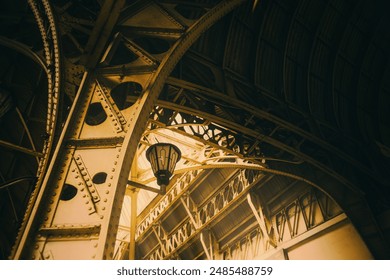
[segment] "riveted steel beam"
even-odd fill
[[[51,236],[49,237],[58,236],[69,236],[86,235],[95,234],[100,232],[100,224],[96,225],[70,225],[67,224],[63,225],[56,225],[49,227],[45,227],[40,229],[38,232],[44,236]]]
[[[343,183],[352,190],[357,193],[363,192],[345,178],[317,160],[297,149],[277,139],[274,139],[272,135],[265,135],[258,131],[228,120],[221,118],[209,113],[173,103],[169,102],[159,101],[160,107],[170,109],[172,112],[166,111],[162,114],[166,119],[169,114],[173,115],[178,112],[182,112],[183,117],[189,119],[194,124],[191,129],[192,131],[185,130],[182,128],[179,130],[184,130],[186,134],[194,135],[201,141],[205,140],[217,145],[230,150],[238,154],[242,154],[247,156],[244,152],[244,144],[245,140],[253,145],[258,140],[262,141],[258,145],[262,150],[261,143],[267,143],[275,147],[280,151],[283,151],[313,165]],[[175,121],[168,123],[164,120],[160,120],[163,124],[172,126],[176,125]],[[283,161],[279,154],[272,157],[275,161]],[[203,125],[203,128],[196,128],[195,124]],[[292,157],[290,157],[285,160],[293,164],[295,163],[291,160],[286,160]],[[159,114],[155,113],[155,118],[159,119]],[[213,124],[206,125],[209,121]],[[187,123],[185,127],[190,127]],[[261,154],[256,157],[261,158]],[[302,163],[297,161],[297,164]]]
[[[146,74],[132,73],[125,77],[124,80],[137,82],[143,90],[135,104],[120,111],[126,121],[122,131],[117,132],[110,127],[108,111],[114,115],[115,107],[106,104],[109,108],[104,108],[106,99],[101,100],[100,77],[95,76],[92,71],[85,74],[60,138],[50,166],[35,200],[31,202],[31,213],[25,223],[13,255],[14,259],[42,258],[48,251],[51,258],[92,259],[111,259],[113,256],[121,208],[132,163],[151,112],[167,78],[181,57],[203,32],[209,28],[218,20],[243,2],[242,0],[222,1],[195,22],[171,45],[170,49],[163,54],[158,67],[155,71]],[[41,228],[63,223],[82,224],[101,224],[99,233],[92,233],[81,240],[75,240],[70,243],[44,237],[38,232]],[[108,30],[117,15],[118,10],[116,10],[106,25],[98,24],[88,46],[94,41],[99,42],[96,47],[96,56],[89,58],[87,64],[91,66],[98,61],[103,39],[108,37],[104,35],[97,40],[98,35],[96,30]],[[123,136],[123,140],[114,147],[109,145],[97,149],[86,144],[104,138],[112,139]],[[78,177],[77,172],[82,173],[75,165],[74,156],[81,156],[84,168],[88,171],[85,178]],[[88,199],[94,199],[92,192],[87,192],[91,178],[99,195],[98,200],[93,202],[92,210]],[[119,4],[106,10],[118,9]],[[102,78],[117,79],[108,75]],[[84,146],[76,145],[84,141]],[[117,119],[121,122],[120,115]]]
[[[13,49],[32,59],[35,62],[42,67],[47,74],[48,70],[47,65],[45,62],[39,55],[31,50],[31,48],[24,44],[10,39],[2,36],[0,36],[0,45]]]
[[[300,138],[303,142],[310,143],[315,143],[327,151],[325,153],[331,153],[334,157],[344,161],[358,168],[371,177],[376,177],[368,168],[358,161],[352,156],[332,145],[320,137],[297,126],[276,116],[233,97],[228,96],[220,92],[203,87],[190,82],[184,81],[176,78],[170,77],[166,83],[175,87],[197,93],[199,97],[203,97],[207,100],[212,103],[218,104],[222,107],[228,108],[232,106],[243,111],[240,115],[250,115],[254,117],[251,121],[266,120],[270,125],[278,127],[278,130],[285,129]],[[292,147],[296,150],[299,151],[299,147]],[[265,133],[264,137],[258,136],[262,138],[267,136]]]
[[[97,148],[95,149],[101,148],[114,147],[121,146],[125,137],[121,136],[116,137],[114,136],[115,137],[93,138],[88,138],[80,139],[72,138],[68,139],[65,143],[68,147],[89,148]]]
[[[34,212],[34,205],[39,201],[39,197],[44,179],[44,175],[48,168],[50,155],[51,155],[57,121],[60,97],[60,54],[57,30],[56,24],[50,3],[46,0],[41,2],[29,0],[28,3],[32,11],[41,36],[44,50],[44,61],[47,78],[48,99],[46,119],[46,125],[45,132],[47,136],[44,143],[42,151],[43,157],[41,157],[37,172],[38,179],[35,187],[32,193],[17,237],[11,253],[11,257],[20,255],[21,246],[26,240],[25,232],[30,230],[29,222]]]

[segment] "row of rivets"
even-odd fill
[[[82,198],[84,199],[84,203],[86,204],[88,208],[88,212],[90,215],[96,212],[96,210],[91,192],[91,187],[93,190],[93,186],[87,187],[88,188],[82,187],[87,185],[86,179],[90,180],[89,179],[88,172],[87,174],[84,170],[86,169],[82,165],[81,157],[79,155],[75,158],[77,169],[75,168],[72,169],[72,172],[77,174],[74,177],[77,179],[81,179],[82,181],[78,183],[79,189],[82,194]],[[83,174],[79,173],[83,172]]]
[[[47,203],[46,214],[43,218],[43,222],[41,226],[45,227],[49,226],[49,224],[53,219],[53,217],[57,208],[56,203],[58,203],[59,198],[61,194],[61,189],[63,186],[64,182],[63,182],[65,175],[59,175],[61,174],[65,174],[71,158],[70,154],[74,151],[70,149],[65,152],[62,163],[63,162],[61,166],[57,172],[58,176],[57,177],[53,176],[53,180],[56,180],[50,196],[47,197]]]
[[[100,85],[101,84],[97,83],[98,87],[98,97],[103,104],[104,105],[103,107],[107,114],[110,119],[111,122],[114,126],[114,130],[118,133],[123,131],[123,127],[122,126],[127,123],[119,110],[113,100],[110,100],[110,98],[108,98],[108,92],[106,93]]]
[[[99,201],[100,201],[100,197],[97,191],[97,190],[92,182],[92,180],[83,161],[80,154],[75,157],[75,160],[77,165],[76,165],[81,175],[84,182],[83,183],[87,186],[87,190],[88,190],[92,198],[92,201],[95,203]]]
[[[111,91],[105,86],[101,83],[99,84],[102,90],[102,93],[108,103],[111,104],[113,111],[117,116],[121,125],[124,126],[125,126],[127,122],[126,121],[124,117],[111,96],[109,92]]]

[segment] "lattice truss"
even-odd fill
[[[262,195],[258,193],[258,188],[266,188],[274,185],[273,177],[258,171],[249,169],[231,169],[227,171],[219,172],[194,171],[186,173],[179,178],[169,192],[152,207],[139,216],[136,233],[137,247],[139,258],[148,259],[175,259],[179,258],[224,259],[249,259],[258,258],[270,249],[282,247],[284,243],[302,234],[340,214],[341,210],[326,195],[307,186],[294,186],[296,181],[287,188],[281,187],[285,193],[280,197],[274,196],[271,202],[263,205],[260,202]],[[279,204],[281,199],[285,199],[287,192],[290,199],[286,206],[274,206]],[[118,251],[123,250],[121,254],[126,255],[127,241],[123,241]],[[206,179],[215,183],[217,179],[225,179],[213,184],[206,183]],[[205,199],[200,199],[198,194],[204,195],[209,192]],[[215,189],[207,191],[211,184]],[[119,253],[116,258],[121,258]]]
[[[340,209],[326,195],[311,188],[318,185],[297,175],[269,168],[268,163],[273,161],[299,165],[306,156],[292,147],[312,140],[305,134],[292,134],[284,127],[240,105],[233,107],[222,102],[219,93],[168,77],[183,54],[199,36],[221,17],[239,5],[243,1],[224,1],[215,6],[209,5],[204,9],[204,17],[188,18],[179,13],[176,5],[152,2],[139,8],[137,14],[123,12],[119,25],[119,29],[94,71],[86,71],[83,77],[51,164],[32,198],[13,252],[14,258],[53,259],[100,259],[125,258],[128,253],[128,225],[120,225],[123,201],[128,189],[128,179],[156,187],[151,171],[147,168],[144,151],[149,145],[163,140],[173,142],[181,148],[183,156],[166,194],[161,197],[147,196],[147,204],[139,212],[135,234],[136,257],[144,259],[205,258],[251,258],[279,246],[284,242],[341,213]],[[239,116],[240,122],[218,117],[223,112]],[[258,131],[250,124],[264,121],[264,131]],[[289,202],[287,206],[280,206],[281,200]],[[159,20],[147,21],[141,19],[152,17]],[[150,48],[157,40],[159,48]]]

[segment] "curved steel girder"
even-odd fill
[[[257,164],[247,163],[241,162],[243,163],[235,163],[222,162],[218,163],[213,163],[201,165],[197,165],[176,170],[175,170],[174,174],[182,174],[191,171],[197,170],[218,169],[229,168],[242,169],[255,170],[274,175],[278,175],[304,182],[311,186],[316,188],[324,192],[324,190],[319,183],[293,173],[288,172],[280,170],[270,168],[262,166]]]
[[[123,145],[125,152],[122,159],[120,159],[123,163],[120,176],[118,182],[118,186],[120,186],[120,190],[116,192],[115,199],[116,200],[124,196],[132,162],[137,150],[139,141],[143,133],[148,121],[150,113],[153,109],[154,104],[157,102],[158,97],[164,86],[166,80],[180,59],[189,48],[198,38],[201,34],[221,18],[236,7],[244,2],[243,0],[231,0],[220,3],[210,10],[193,25],[191,26],[171,48],[168,53],[163,59],[157,69],[143,95],[139,98],[135,104],[135,109],[129,123]]]
[[[46,133],[48,137],[45,141],[42,152],[42,156],[40,160],[37,172],[38,179],[36,183],[36,187],[31,195],[23,221],[20,230],[19,229],[17,240],[20,238],[27,221],[32,210],[32,206],[37,196],[38,191],[42,183],[44,171],[47,169],[48,163],[54,140],[54,135],[57,121],[59,101],[60,83],[60,64],[59,45],[55,22],[51,7],[47,0],[43,1],[41,9],[38,8],[39,5],[33,0],[29,0],[28,3],[33,13],[40,32],[44,48],[44,62],[34,54],[30,54],[35,62],[37,58],[39,63],[43,68],[47,74],[48,86],[48,103],[46,125]],[[14,251],[16,247],[16,243],[13,249]],[[20,48],[22,46],[14,46]]]
[[[377,180],[377,177],[368,168],[348,154],[319,137],[297,126],[274,115],[249,104],[226,95],[220,92],[203,87],[189,82],[170,77],[167,80],[167,84],[197,92],[206,97],[211,98],[217,102],[232,104],[236,108],[240,109],[257,118],[266,120],[281,128],[283,128],[298,136],[303,138],[303,140],[320,146],[329,153],[339,159],[354,166],[372,178]]]
[[[39,179],[37,183],[38,188],[42,181],[41,176],[46,169],[48,164],[49,158],[54,140],[54,136],[57,120],[59,105],[60,83],[60,57],[59,44],[56,25],[51,6],[48,0],[42,0],[41,9],[38,8],[39,5],[33,0],[29,0],[28,3],[34,15],[43,43],[46,69],[48,84],[48,106],[47,110],[46,133],[48,136],[44,144],[43,151],[44,156],[41,160],[39,165],[37,174]],[[36,197],[32,194],[32,198]]]
[[[24,44],[14,40],[1,36],[0,37],[0,45],[14,50],[20,53],[29,58],[39,65],[46,73],[46,75],[50,75],[48,68],[44,60],[28,46]],[[44,156],[42,152],[36,151],[34,142],[32,139],[30,131],[18,107],[16,107],[16,111],[24,128],[29,140],[33,150],[28,149],[24,147],[2,141],[4,146],[9,148],[14,149],[33,156],[37,159],[39,165],[39,158],[42,158]]]
[[[271,167],[270,172],[282,172],[278,175],[295,175],[300,180],[305,179],[309,184],[318,188],[334,199],[347,214],[362,236],[373,254],[376,258],[383,259],[388,258],[389,246],[381,231],[369,205],[368,204],[363,193],[347,180],[326,167],[298,151],[293,150],[290,146],[286,145],[271,138],[265,137],[262,140],[290,153],[296,154],[299,157],[306,161],[300,164],[295,164],[279,161],[274,161],[267,163]],[[254,138],[258,137],[258,132],[231,122],[197,110],[171,103],[162,101],[158,101],[158,105],[177,111],[184,112],[196,116],[200,116],[210,121]],[[367,224],[375,229],[369,232],[367,232]],[[205,141],[211,145],[215,144],[209,141]],[[237,154],[236,150],[231,152]]]
[[[322,26],[324,26],[324,23],[327,19],[326,14],[326,10],[330,7],[332,7],[330,3],[330,2],[324,4],[324,8],[322,13],[318,21],[319,22],[315,28],[315,32],[311,32],[313,33],[312,35],[313,39],[311,43],[310,49],[310,53],[308,58],[307,69],[307,75],[306,84],[307,94],[308,104],[310,115],[315,115],[316,109],[317,108],[313,108],[313,102],[315,105],[315,96],[312,91],[311,88],[311,79],[313,63],[315,55],[315,48],[318,43],[319,39],[320,40],[319,36],[321,29]],[[325,106],[327,105],[323,104],[321,105]],[[334,110],[332,113],[334,114]],[[317,123],[316,124],[318,127]]]
[[[53,145],[58,114],[59,105],[60,83],[60,57],[59,44],[56,25],[51,6],[48,0],[43,0],[42,3],[37,3],[33,0],[28,0],[28,3],[32,11],[40,32],[44,49],[44,61],[38,60],[45,65],[44,69],[47,74],[48,94],[48,101],[46,125],[46,133],[48,137],[45,141],[42,152],[42,156],[40,160],[37,172],[37,180],[33,191],[30,197],[24,217],[13,247],[11,255],[17,254],[19,243],[23,238],[24,231],[28,223],[28,221],[33,210],[33,206],[37,198],[44,179],[44,173],[47,169]]]
[[[255,170],[270,174],[288,177],[300,181],[304,182],[322,191],[337,202],[347,215],[364,239],[369,249],[376,258],[381,259],[389,259],[390,248],[380,229],[375,218],[372,214],[370,209],[366,202],[364,197],[358,193],[352,192],[336,179],[329,175],[319,171],[318,169],[306,162],[298,165],[281,162],[271,162],[272,168],[261,166],[256,164],[244,163],[215,163],[188,167],[177,170],[174,174],[180,174],[191,171],[197,170],[225,168],[233,168]]]
[[[36,177],[26,176],[18,178],[0,184],[0,190],[8,188],[21,182],[28,181],[32,181],[33,183],[36,179]]]
[[[295,5],[295,9],[291,16],[288,24],[288,28],[287,35],[285,41],[286,41],[284,50],[283,51],[283,71],[282,75],[283,83],[283,90],[284,98],[288,103],[286,83],[287,69],[287,68],[289,44],[287,43],[291,40],[293,25],[294,27],[293,23],[295,19],[299,9]],[[261,38],[260,34],[258,38]],[[298,1],[296,5],[300,4],[298,3]],[[258,59],[257,56],[256,59]]]
[[[144,131],[150,114],[167,78],[182,56],[204,31],[211,27],[214,23],[236,7],[244,2],[244,0],[231,0],[219,3],[191,26],[174,44],[165,55],[156,71],[152,73],[146,84],[144,92],[132,107],[125,129],[126,133],[121,147],[115,150],[112,156],[116,156],[112,176],[110,176],[109,193],[108,209],[104,209],[104,215],[93,216],[99,221],[99,242],[93,250],[94,255],[89,257],[100,259],[109,259],[115,248],[107,245],[115,243],[121,207],[132,162],[137,150],[138,144]],[[13,259],[29,258],[31,253],[38,258],[46,245],[46,241],[41,239],[39,232],[45,230],[39,228],[41,224],[46,228],[45,216],[48,220],[48,227],[56,212],[51,208],[54,200],[47,201],[43,198],[48,195],[53,196],[59,201],[58,189],[62,186],[64,178],[60,174],[65,172],[65,168],[69,168],[73,158],[71,150],[64,145],[58,145],[42,188],[39,192],[37,201],[33,207],[33,213],[24,228],[23,235],[19,237],[16,250],[13,255]],[[59,142],[63,144],[70,138],[78,136],[85,117],[88,102],[94,92],[91,88],[94,84],[94,80],[88,72],[84,76],[82,84],[73,105],[68,119],[60,138]]]
[[[317,168],[337,179],[338,181],[343,182],[343,184],[354,192],[358,193],[362,193],[362,190],[358,189],[350,182],[345,178],[335,172],[326,166],[300,151],[286,144],[266,135],[263,135],[257,131],[228,120],[217,117],[214,115],[198,110],[183,106],[173,103],[165,101],[158,100],[157,104],[162,107],[176,111],[189,114],[193,116],[197,116],[199,118],[203,118],[206,120],[222,126],[227,128],[233,131],[239,132],[239,134],[251,137],[254,141],[258,140],[269,144],[277,148],[290,154],[294,155],[303,160],[310,163]],[[233,153],[237,153],[237,151],[232,151]],[[165,124],[169,126],[172,124]],[[211,143],[215,145],[215,143]]]
[[[337,52],[333,55],[335,56],[335,60],[333,64],[332,73],[333,71],[332,80],[332,91],[331,89],[333,104],[333,110],[335,113],[338,109],[338,103],[339,101],[337,100],[338,96],[335,86],[336,84],[336,80],[338,71],[336,71],[337,62],[337,58],[341,56],[342,56],[341,51],[342,50],[339,45],[338,48],[335,52]],[[347,38],[347,32],[349,32],[348,28],[346,27],[350,24],[354,24],[352,22],[353,15],[357,13],[357,11],[362,4],[362,0],[359,0],[355,2],[353,7],[349,16],[346,20],[348,24],[345,24],[344,30],[340,31],[342,33],[341,37],[343,38]],[[335,119],[338,126],[338,127],[342,127],[340,116],[335,115]]]
[[[31,48],[24,44],[8,38],[1,36],[0,37],[0,45],[10,48],[30,58],[44,69],[47,74],[48,72],[47,66],[46,64],[42,58],[37,54],[31,50]]]
[[[135,109],[131,117],[127,128],[127,132],[123,144],[125,150],[123,158],[119,158],[123,163],[118,182],[119,189],[116,193],[114,200],[118,200],[124,196],[132,162],[137,150],[138,145],[146,126],[154,105],[157,101],[159,95],[165,85],[165,81],[168,77],[180,59],[189,48],[198,38],[201,34],[221,18],[236,7],[244,2],[243,0],[231,0],[220,3],[210,10],[186,31],[180,38],[171,48],[161,62],[142,96],[135,103]]]

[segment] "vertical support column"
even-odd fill
[[[129,252],[129,259],[131,260],[135,260],[136,250],[136,232],[137,222],[136,224],[137,218],[137,202],[139,189],[138,189],[134,187],[130,187],[129,194],[130,192],[130,200],[131,204],[130,215],[130,231]],[[138,170],[137,162],[137,158],[136,156],[132,163],[131,174],[131,180],[133,180],[138,177],[137,176]]]
[[[131,208],[130,213],[130,232],[129,253],[129,259],[131,260],[135,260],[136,252],[136,229],[137,223],[136,225],[137,213],[137,205],[138,193],[138,189],[134,188],[131,188],[130,191]]]

